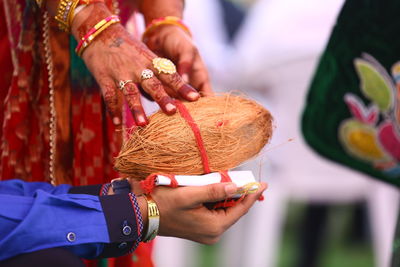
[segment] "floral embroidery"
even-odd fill
[[[399,105],[400,91],[400,62],[395,63],[392,68],[392,78],[378,61],[370,55],[364,53],[362,58],[355,58],[354,64],[357,74],[360,80],[360,87],[362,95],[371,102],[366,106],[361,98],[351,93],[344,94],[344,101],[348,107],[352,117],[341,122],[339,129],[339,139],[347,153],[362,160],[370,163],[375,168],[383,171],[391,177],[398,177],[400,174],[400,131],[399,127],[400,109]]]

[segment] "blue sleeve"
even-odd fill
[[[14,195],[23,196],[33,196],[38,189],[42,190],[51,194],[57,195],[60,194],[66,194],[72,186],[66,184],[58,186],[52,186],[51,184],[43,182],[25,182],[21,180],[17,179],[12,180],[0,181],[0,194]]]
[[[127,253],[127,251],[118,251],[114,247],[120,247],[121,243],[131,242],[132,244],[140,241],[140,231],[135,231],[138,225],[136,217],[138,211],[133,209],[132,203],[136,203],[136,199],[128,196],[105,196],[101,197],[81,194],[65,194],[70,189],[69,185],[54,187],[45,183],[28,183],[18,180],[11,180],[7,181],[0,181],[0,261],[20,254],[53,247],[64,247],[70,249],[78,256],[84,258],[92,258],[101,256],[107,246],[114,245],[109,256],[120,256],[115,254],[119,252]],[[122,221],[133,229],[127,236],[121,234]]]
[[[95,257],[101,253],[102,249],[101,243],[108,243],[109,241],[107,226],[100,202],[98,197],[86,195],[53,195],[41,190],[37,190],[34,196],[19,196],[0,194],[0,260],[5,259],[23,253],[54,247],[67,247],[73,250],[74,253],[81,257],[88,258]],[[91,244],[86,246],[78,246],[82,244]]]

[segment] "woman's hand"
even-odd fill
[[[180,187],[178,188],[156,187],[151,195],[158,206],[160,214],[160,218],[159,235],[178,237],[205,244],[214,244],[219,240],[222,234],[242,216],[246,213],[266,188],[266,184],[262,183],[260,188],[256,193],[248,195],[240,202],[233,207],[222,209],[210,210],[203,204],[222,201],[235,195],[238,189],[234,183],[219,183],[205,186]]]
[[[210,84],[208,73],[203,61],[200,56],[199,52],[188,33],[179,27],[174,25],[169,25],[165,24],[157,27],[146,36],[145,42],[150,49],[159,56],[166,57],[172,60],[176,65],[177,63],[178,72],[183,78],[184,82],[189,83],[203,95],[208,96],[213,94]]]
[[[176,110],[172,97],[179,97],[191,101],[197,100],[200,96],[196,90],[184,82],[178,73],[169,74],[165,73],[159,73],[154,67],[152,61],[157,56],[146,47],[141,41],[134,38],[128,33],[122,25],[118,24],[114,24],[99,34],[84,51],[82,57],[86,65],[97,81],[101,89],[107,108],[113,117],[113,121],[117,124],[121,122],[121,103],[124,95],[135,120],[138,125],[142,126],[147,124],[147,119],[140,100],[139,86],[156,101],[162,110],[167,114],[173,114]],[[97,3],[87,7],[79,13],[74,19],[72,27],[72,31],[77,40],[81,38],[97,23],[112,14],[103,3]],[[142,71],[146,69],[153,71],[154,76],[150,78],[142,79]],[[126,81],[121,91],[118,87],[120,81]]]

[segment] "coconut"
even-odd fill
[[[125,175],[135,179],[142,180],[152,173],[198,175],[205,174],[204,153],[208,159],[208,167],[211,172],[215,172],[227,170],[234,168],[257,155],[270,140],[273,130],[273,119],[269,111],[256,102],[246,97],[230,94],[208,97],[202,97],[198,101],[182,103],[198,127],[204,147],[203,157],[193,130],[180,108],[176,114],[170,116],[166,115],[160,110],[149,117],[149,124],[144,127],[139,127],[130,133],[115,161],[115,169]]]

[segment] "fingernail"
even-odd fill
[[[176,108],[176,106],[170,103],[169,102],[166,106],[166,110],[169,112],[171,112],[175,110]]]
[[[229,184],[225,186],[225,191],[228,196],[232,196],[236,194],[237,190],[237,186],[236,185],[232,183],[233,184]]]
[[[190,92],[189,91],[188,96],[190,99],[195,100],[199,98],[200,97],[199,93],[195,92]]]
[[[145,118],[143,117],[145,116],[139,115],[137,118],[139,124],[145,124],[146,122]]]
[[[200,96],[200,95],[193,87],[188,84],[185,84],[181,86],[178,91],[179,91],[180,95],[187,99],[188,100],[197,100]]]
[[[185,74],[182,74],[182,80],[186,83],[190,82],[189,81],[189,76],[186,72]]]
[[[115,125],[119,125],[121,122],[121,121],[118,117],[114,117],[112,120]]]

